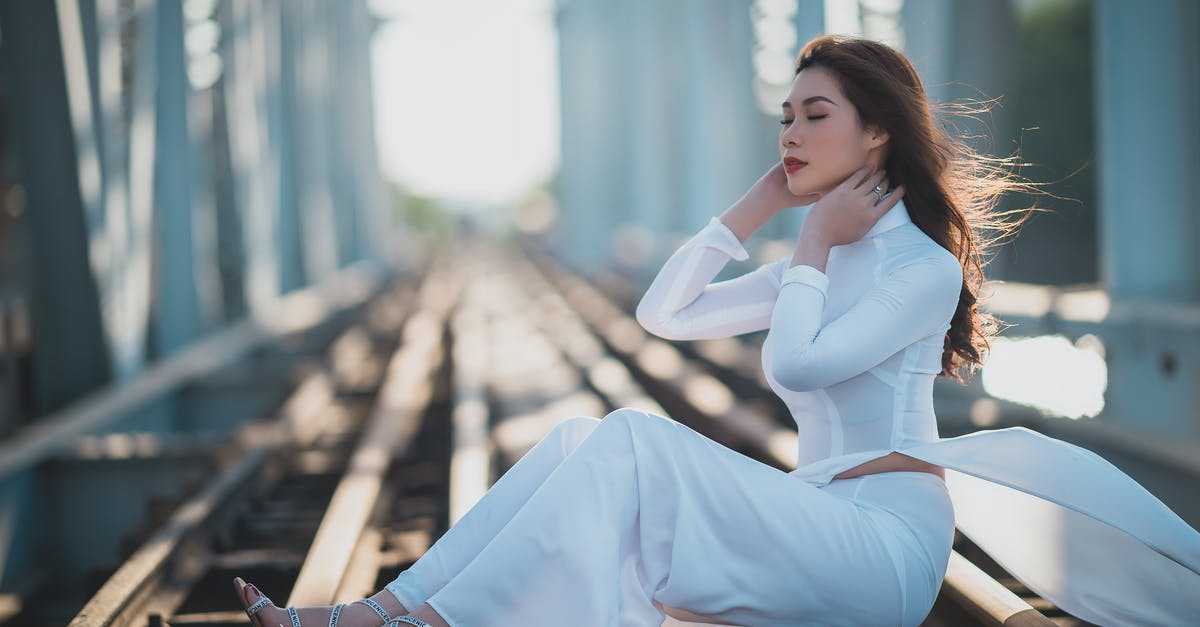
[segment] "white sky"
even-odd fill
[[[512,203],[531,187],[544,182],[557,169],[559,145],[557,50],[552,0],[370,0],[371,11],[390,22],[380,27],[372,44],[372,73],[375,91],[375,111],[379,156],[383,175],[417,193],[467,205],[494,205]]]

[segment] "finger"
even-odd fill
[[[898,186],[889,193],[878,203],[877,207],[880,211],[881,215],[896,205],[904,194],[904,190],[903,185]]]
[[[864,187],[864,191],[871,193],[873,193],[875,187],[879,186],[881,181],[886,177],[886,170],[880,170],[874,173],[868,178],[867,183]]]
[[[874,165],[869,163],[862,168],[861,168],[852,175],[847,180],[851,185],[851,189],[857,189],[868,179],[874,170]]]

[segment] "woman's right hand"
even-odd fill
[[[720,216],[721,221],[744,243],[754,232],[779,212],[789,207],[812,204],[821,198],[817,194],[798,196],[790,192],[787,185],[787,176],[780,161],[758,179],[744,195]]]
[[[751,193],[768,206],[776,213],[790,207],[805,206],[813,203],[820,199],[820,194],[795,195],[788,188],[787,174],[782,163],[777,161],[751,188]]]

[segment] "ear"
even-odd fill
[[[875,148],[883,145],[888,142],[890,136],[888,132],[880,126],[872,125],[866,129],[869,136],[869,148]]]

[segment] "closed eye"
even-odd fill
[[[807,119],[810,120],[817,120],[822,119],[829,116],[826,113],[825,115],[813,116],[808,116]],[[785,125],[790,124],[793,120],[784,119],[779,121],[781,125]]]

